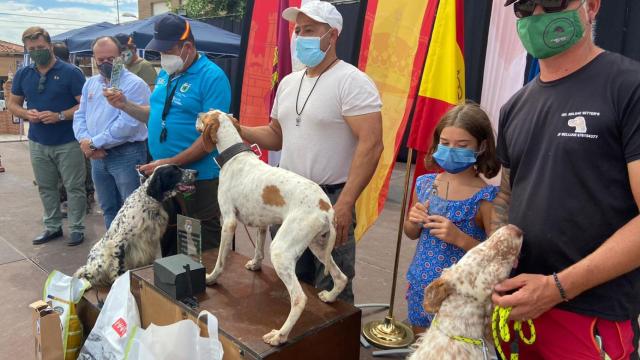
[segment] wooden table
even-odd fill
[[[361,311],[349,304],[339,301],[332,304],[322,303],[317,296],[318,290],[306,284],[301,284],[308,299],[304,312],[292,330],[287,343],[274,348],[261,340],[263,335],[282,326],[290,310],[290,300],[285,287],[272,268],[264,266],[261,271],[253,272],[243,267],[250,258],[231,252],[227,260],[226,271],[218,278],[218,284],[208,287],[205,293],[197,295],[199,307],[194,309],[172,299],[153,285],[153,270],[151,266],[132,271],[131,285],[133,294],[138,303],[143,329],[151,323],[158,325],[168,325],[180,320],[189,318],[195,321],[200,310],[207,310],[216,316],[219,322],[220,339],[225,350],[224,359],[359,359],[359,342]],[[217,250],[203,254],[203,263],[210,272],[217,256]],[[96,300],[95,289],[85,294],[85,300],[95,306]],[[98,297],[104,300],[106,289],[98,289]],[[92,324],[88,316],[84,316],[87,325]],[[206,335],[206,327],[200,322],[201,328]]]

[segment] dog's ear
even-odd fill
[[[219,127],[219,122],[217,119],[207,123],[204,128],[202,135],[201,135],[204,148],[209,154],[215,149],[216,143],[216,137],[217,131]]]
[[[228,115],[232,123],[236,129],[238,133],[238,134],[242,136],[242,130],[239,122],[237,119],[230,115]]]
[[[439,310],[442,303],[452,292],[452,288],[445,278],[441,276],[441,277],[432,282],[425,290],[424,298],[424,302],[423,306],[425,310],[430,313],[437,313]]]
[[[163,200],[164,186],[162,178],[163,178],[158,171],[154,171],[154,172],[147,180],[148,184],[146,192],[148,196],[149,196],[160,202],[164,201]]]

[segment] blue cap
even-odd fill
[[[125,49],[129,44],[133,44],[133,38],[128,35],[124,33],[119,33],[113,36],[119,41],[121,46],[121,50]]]
[[[169,50],[177,43],[192,38],[191,27],[186,19],[173,13],[168,13],[163,15],[155,22],[153,39],[146,45],[146,50],[165,52]]]

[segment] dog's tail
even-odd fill
[[[332,251],[335,245],[336,239],[336,231],[334,217],[334,211],[330,211],[328,214],[328,219],[329,235],[326,244],[324,260],[325,265],[324,268],[324,276],[327,276],[329,274],[328,267],[329,269],[329,264],[332,259]]]

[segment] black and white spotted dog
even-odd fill
[[[165,231],[168,221],[168,215],[162,206],[162,202],[180,193],[194,192],[196,172],[192,170],[184,170],[175,165],[164,165],[156,168],[152,175],[135,191],[127,198],[105,235],[90,250],[87,263],[76,271],[74,276],[88,280],[92,286],[111,286],[117,277],[128,270],[151,264],[155,259],[160,244],[160,240]]]

